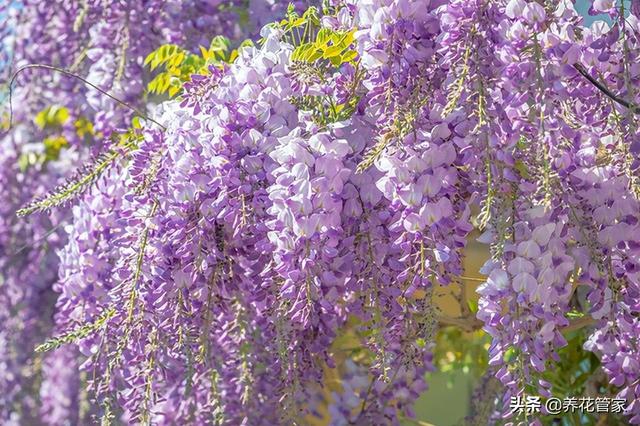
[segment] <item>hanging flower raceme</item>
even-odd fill
[[[640,424],[639,309],[637,128],[639,71],[638,4],[594,1],[591,11],[607,13],[614,23],[585,26],[571,4],[528,1],[361,0],[324,2],[322,8],[253,1],[247,14],[215,2],[127,2],[102,11],[100,2],[70,2],[63,15],[41,5],[23,8],[30,26],[49,20],[41,33],[64,40],[59,55],[48,43],[43,50],[63,66],[81,70],[114,93],[92,92],[71,82],[58,108],[36,100],[28,87],[15,94],[25,104],[10,135],[2,138],[1,164],[22,169],[19,174],[0,174],[0,192],[9,201],[0,208],[1,383],[11,389],[0,398],[2,418],[19,423],[41,395],[44,422],[236,425],[306,424],[328,411],[330,424],[396,425],[414,416],[413,404],[427,386],[425,374],[434,369],[433,351],[440,323],[483,329],[488,336],[488,365],[498,380],[491,381],[491,397],[475,405],[480,422],[525,420],[539,425],[544,414],[514,411],[513,400],[556,396],[558,386],[548,375],[564,359],[570,331],[585,329],[578,337],[611,381],[596,384],[625,402],[627,420]],[[492,258],[483,266],[477,311],[462,298],[462,317],[448,318],[437,308],[436,292],[462,287],[467,239],[477,229]],[[15,372],[34,363],[30,354],[12,351],[24,335],[31,345],[56,335],[36,348],[45,354],[41,387]],[[148,92],[173,98],[159,102],[149,117],[137,117],[128,131],[132,108],[142,107],[144,65],[154,73]],[[86,141],[99,140],[96,158],[50,193],[44,191],[87,156],[80,147]],[[265,10],[282,11],[283,19],[263,27],[256,43],[235,43],[243,35],[253,35]],[[33,246],[15,251],[16,240],[47,240],[58,253]],[[58,295],[51,325],[33,307],[53,304],[52,288]],[[341,389],[322,389],[329,374],[343,372]],[[32,222],[20,222],[15,214],[38,214]],[[34,135],[45,140],[45,148],[28,144]],[[214,29],[229,36],[207,40]],[[36,129],[24,122],[36,113]],[[347,338],[356,348],[337,348]],[[36,51],[19,60],[37,60]],[[59,369],[63,363],[79,371]]]
[[[40,216],[28,222],[7,220],[32,197],[44,194],[53,182],[65,180],[68,173],[90,157],[90,151],[99,152],[110,145],[101,143],[118,134],[118,130],[129,126],[132,112],[121,104],[84,84],[80,79],[55,71],[32,68],[20,72],[12,86],[11,135],[5,135],[7,117],[3,113],[2,144],[7,157],[2,169],[8,180],[3,183],[1,194],[6,210],[2,215],[0,277],[4,284],[0,290],[11,321],[21,322],[3,327],[2,332],[13,330],[3,346],[2,362],[13,372],[0,379],[2,389],[18,389],[29,387],[28,378],[34,371],[30,349],[40,340],[39,333],[49,333],[52,303],[51,290],[57,268],[56,251],[65,245],[64,227],[71,214],[63,211],[51,217]],[[239,25],[240,9],[227,8],[216,2],[126,2],[118,5],[95,1],[49,2],[25,1],[3,3],[0,19],[3,37],[1,61],[8,73],[6,79],[14,72],[32,64],[45,64],[82,77],[130,106],[140,107],[144,104],[143,57],[164,42],[177,43],[195,49],[216,34],[223,33],[239,39],[257,30]],[[19,413],[35,412],[30,401],[31,396],[4,392],[0,415],[3,421],[19,421]],[[64,400],[49,392],[54,387],[45,385],[41,396],[45,402],[42,410],[60,413],[47,405],[46,400],[52,397],[52,405],[70,406]],[[89,288],[88,292],[104,293],[107,289],[92,284],[104,282],[94,278],[76,281],[74,285]],[[61,321],[65,328],[92,317],[96,312],[88,310],[85,317],[77,313]],[[92,250],[87,256],[106,256],[104,248],[90,248],[92,242],[80,251]],[[92,274],[90,258],[76,274]],[[60,384],[61,375],[56,373],[51,378],[64,389],[74,388]],[[80,301],[75,290],[68,300],[69,305]],[[77,394],[66,396],[73,400]],[[43,376],[46,384],[48,371]],[[56,425],[56,420],[45,420]]]

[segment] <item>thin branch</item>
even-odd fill
[[[634,104],[621,98],[610,90],[603,84],[589,74],[582,64],[577,63],[573,65],[576,70],[586,79],[603,93],[614,101],[635,113],[640,115],[640,106]]]
[[[82,77],[70,71],[50,65],[40,64],[30,64],[22,67],[15,72],[12,76],[9,83],[9,107],[10,111],[9,126],[10,130],[12,127],[13,116],[12,99],[12,90],[13,82],[19,74],[28,69],[44,69],[57,72],[77,79],[125,107],[133,111],[141,117],[149,121],[154,123],[164,130],[167,128],[157,121],[149,117],[133,106],[109,93]]]
[[[434,426],[433,424],[422,421],[415,419],[410,418],[405,415],[403,415],[402,420],[404,422],[412,425],[419,426]]]
[[[573,320],[566,326],[561,329],[561,331],[566,332],[577,330],[597,323],[595,319],[589,316],[583,316],[585,317],[578,318]]]
[[[460,275],[457,277],[464,281],[470,281],[484,283],[488,279],[484,278],[480,278],[472,277],[461,275]]]
[[[470,332],[476,331],[481,329],[485,324],[473,315],[458,317],[450,317],[442,315],[437,318],[438,322],[442,326],[455,326],[465,331]],[[596,320],[589,316],[587,316],[571,320],[567,326],[560,328],[560,332],[567,332],[577,330],[594,324]]]
[[[356,420],[357,421],[359,420],[361,416],[365,413],[367,402],[369,398],[369,396],[373,388],[375,381],[373,378],[370,382],[365,395],[362,401],[360,412],[357,417]],[[350,422],[350,424],[355,424],[352,422]]]
[[[474,315],[468,315],[470,316],[456,318],[444,316],[440,316],[437,318],[438,322],[441,326],[455,326],[460,328],[465,331],[470,332],[475,331],[481,329],[484,325],[484,323],[476,318]]]
[[[19,255],[23,251],[29,248],[33,248],[37,247],[37,244],[44,241],[61,227],[66,224],[71,217],[67,217],[61,221],[55,226],[50,229],[44,234],[32,242],[23,245],[14,252],[8,255],[9,260],[10,259]]]

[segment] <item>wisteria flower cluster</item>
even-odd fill
[[[11,52],[18,66],[49,57],[101,84],[102,91],[53,75],[44,97],[29,84],[13,95],[21,101],[3,137],[0,228],[0,388],[0,414],[7,423],[85,424],[304,425],[326,412],[332,425],[388,425],[414,418],[414,402],[427,389],[426,373],[435,369],[434,353],[438,330],[449,325],[483,329],[490,338],[487,374],[480,384],[491,383],[488,399],[477,402],[470,424],[543,424],[545,413],[513,412],[510,400],[530,396],[550,397],[559,391],[547,374],[559,365],[576,329],[584,333],[580,345],[598,360],[604,379],[594,389],[625,401],[624,421],[640,425],[640,174],[640,65],[640,1],[594,1],[589,13],[608,13],[611,25],[600,21],[586,27],[572,2],[461,0],[330,0],[317,5],[228,2],[122,2],[103,9],[103,2],[68,2],[58,11],[39,2],[5,10],[14,23]],[[476,231],[489,253],[476,307],[463,303],[461,317],[449,318],[436,308],[436,290],[463,286],[465,249]],[[182,45],[173,57],[148,56],[174,69],[205,62],[173,98],[152,99],[144,95],[144,58],[162,43]],[[236,49],[231,56],[200,48],[210,30],[225,34]],[[30,25],[52,38],[33,53],[32,35],[21,32]],[[339,390],[324,389],[328,370],[342,373]],[[256,33],[267,10],[280,15]],[[357,344],[349,349],[336,347],[346,336]]]
[[[145,81],[148,77],[143,62],[146,55],[164,43],[177,43],[193,50],[219,33],[242,39],[256,32],[287,6],[269,3],[264,10],[273,13],[250,17],[248,22],[241,24],[240,16],[247,10],[229,2],[189,1],[126,2],[80,1],[0,1],[1,34],[0,61],[4,83],[9,83],[14,73],[18,72],[11,86],[11,104],[9,109],[9,87],[3,84],[0,96],[7,108],[3,108],[0,142],[0,197],[3,201],[0,216],[0,326],[0,422],[4,424],[36,423],[42,419],[48,424],[85,423],[91,413],[77,404],[86,387],[71,366],[80,364],[77,351],[70,347],[42,358],[33,356],[34,346],[56,331],[52,319],[57,296],[53,288],[58,280],[59,258],[57,252],[67,243],[67,231],[72,215],[68,208],[58,209],[49,216],[32,217],[27,221],[17,219],[16,212],[34,197],[40,197],[58,183],[62,184],[81,165],[110,147],[111,134],[130,126],[132,111],[68,75],[41,68],[24,68],[36,63],[57,68],[79,76],[133,107],[143,108],[145,104]],[[60,365],[67,365],[72,369],[62,372]]]

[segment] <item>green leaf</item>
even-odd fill
[[[320,19],[319,15],[318,10],[315,6],[311,6],[305,11],[303,15],[303,19],[308,22],[312,25],[317,26],[320,24]]]
[[[300,17],[290,22],[290,28],[293,28],[300,27],[306,24],[306,19],[302,17]]]
[[[333,57],[329,58],[330,61],[335,67],[339,67],[341,64],[341,58],[338,56],[331,56]]]
[[[319,49],[312,47],[306,52],[304,59],[311,64],[322,57],[322,51]]]
[[[252,39],[246,39],[240,44],[239,48],[248,47],[254,47],[255,45]]]
[[[330,59],[334,57],[339,57],[342,53],[344,49],[344,47],[340,45],[337,45],[329,47],[323,51],[323,57],[326,59]]]
[[[182,63],[185,59],[186,57],[185,53],[181,51],[171,57],[169,64],[170,66],[174,68],[178,68]]]
[[[478,300],[469,299],[467,302],[469,308],[471,312],[476,313],[478,312]]]
[[[504,353],[503,357],[503,361],[506,363],[507,363],[513,359],[516,354],[516,350],[512,347],[511,347]]]
[[[349,50],[345,52],[344,52],[341,59],[342,63],[347,63],[353,61],[357,56],[357,52],[354,50]]]
[[[143,63],[143,66],[146,66],[153,61],[157,54],[157,50],[148,54],[145,59]]]
[[[68,142],[64,137],[60,136],[52,136],[44,139],[45,153],[44,161],[57,160],[60,152],[64,147],[68,146]]]
[[[170,97],[174,97],[181,89],[181,85],[172,85],[169,89],[169,91],[168,92]]]
[[[523,178],[528,179],[531,177],[527,166],[522,160],[516,160],[514,166],[514,167],[519,173]]]
[[[224,60],[226,53],[230,48],[231,44],[228,38],[219,35],[213,38],[210,44],[209,52],[214,53],[214,57],[218,58],[220,60]]]
[[[567,312],[567,317],[573,319],[577,318],[581,318],[585,316],[585,313],[583,312],[578,311],[574,309],[573,311]]]
[[[25,154],[23,154],[19,157],[18,162],[18,166],[21,172],[24,172],[29,168],[30,164],[29,155]]]
[[[321,28],[323,29],[320,29],[316,37],[316,43],[319,44],[328,45],[329,41],[331,40],[331,36],[334,32],[330,29],[326,28]]]
[[[69,110],[65,107],[54,105],[44,109],[38,113],[34,119],[34,123],[41,129],[50,128],[59,128],[68,121],[69,117]]]
[[[200,55],[193,54],[178,46],[169,44],[163,45],[147,56],[144,62],[151,70],[162,69],[147,85],[147,91],[151,93],[162,94],[168,93],[170,97],[176,96],[180,91],[184,83],[190,80],[191,75],[198,73],[203,74],[209,74],[208,65],[224,62],[231,62],[237,58],[238,54],[237,49],[230,52],[231,44],[229,39],[223,36],[216,36],[211,41],[209,48],[199,46]],[[246,40],[241,46],[253,45],[250,40]]]
[[[82,117],[80,117],[75,121],[74,126],[76,130],[76,134],[81,138],[85,138],[87,136],[94,136],[94,131],[93,124],[88,120]]]

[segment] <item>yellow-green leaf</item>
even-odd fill
[[[68,108],[54,105],[46,108],[39,112],[34,119],[35,124],[40,128],[44,129],[48,127],[56,128],[62,126],[69,118],[69,113]]]
[[[83,138],[88,135],[91,136],[94,134],[94,129],[92,123],[86,119],[81,117],[75,121],[74,125],[76,130],[77,135],[81,138]]]
[[[178,85],[174,85],[169,88],[169,92],[168,92],[170,97],[174,97],[180,90],[182,88]]]
[[[357,52],[353,50],[349,50],[344,53],[343,54],[341,60],[342,58],[342,63],[345,63],[353,61],[357,56]]]
[[[60,136],[53,136],[45,138],[43,142],[45,147],[45,160],[56,160],[59,158],[59,154],[62,149],[69,144],[64,137]]]

